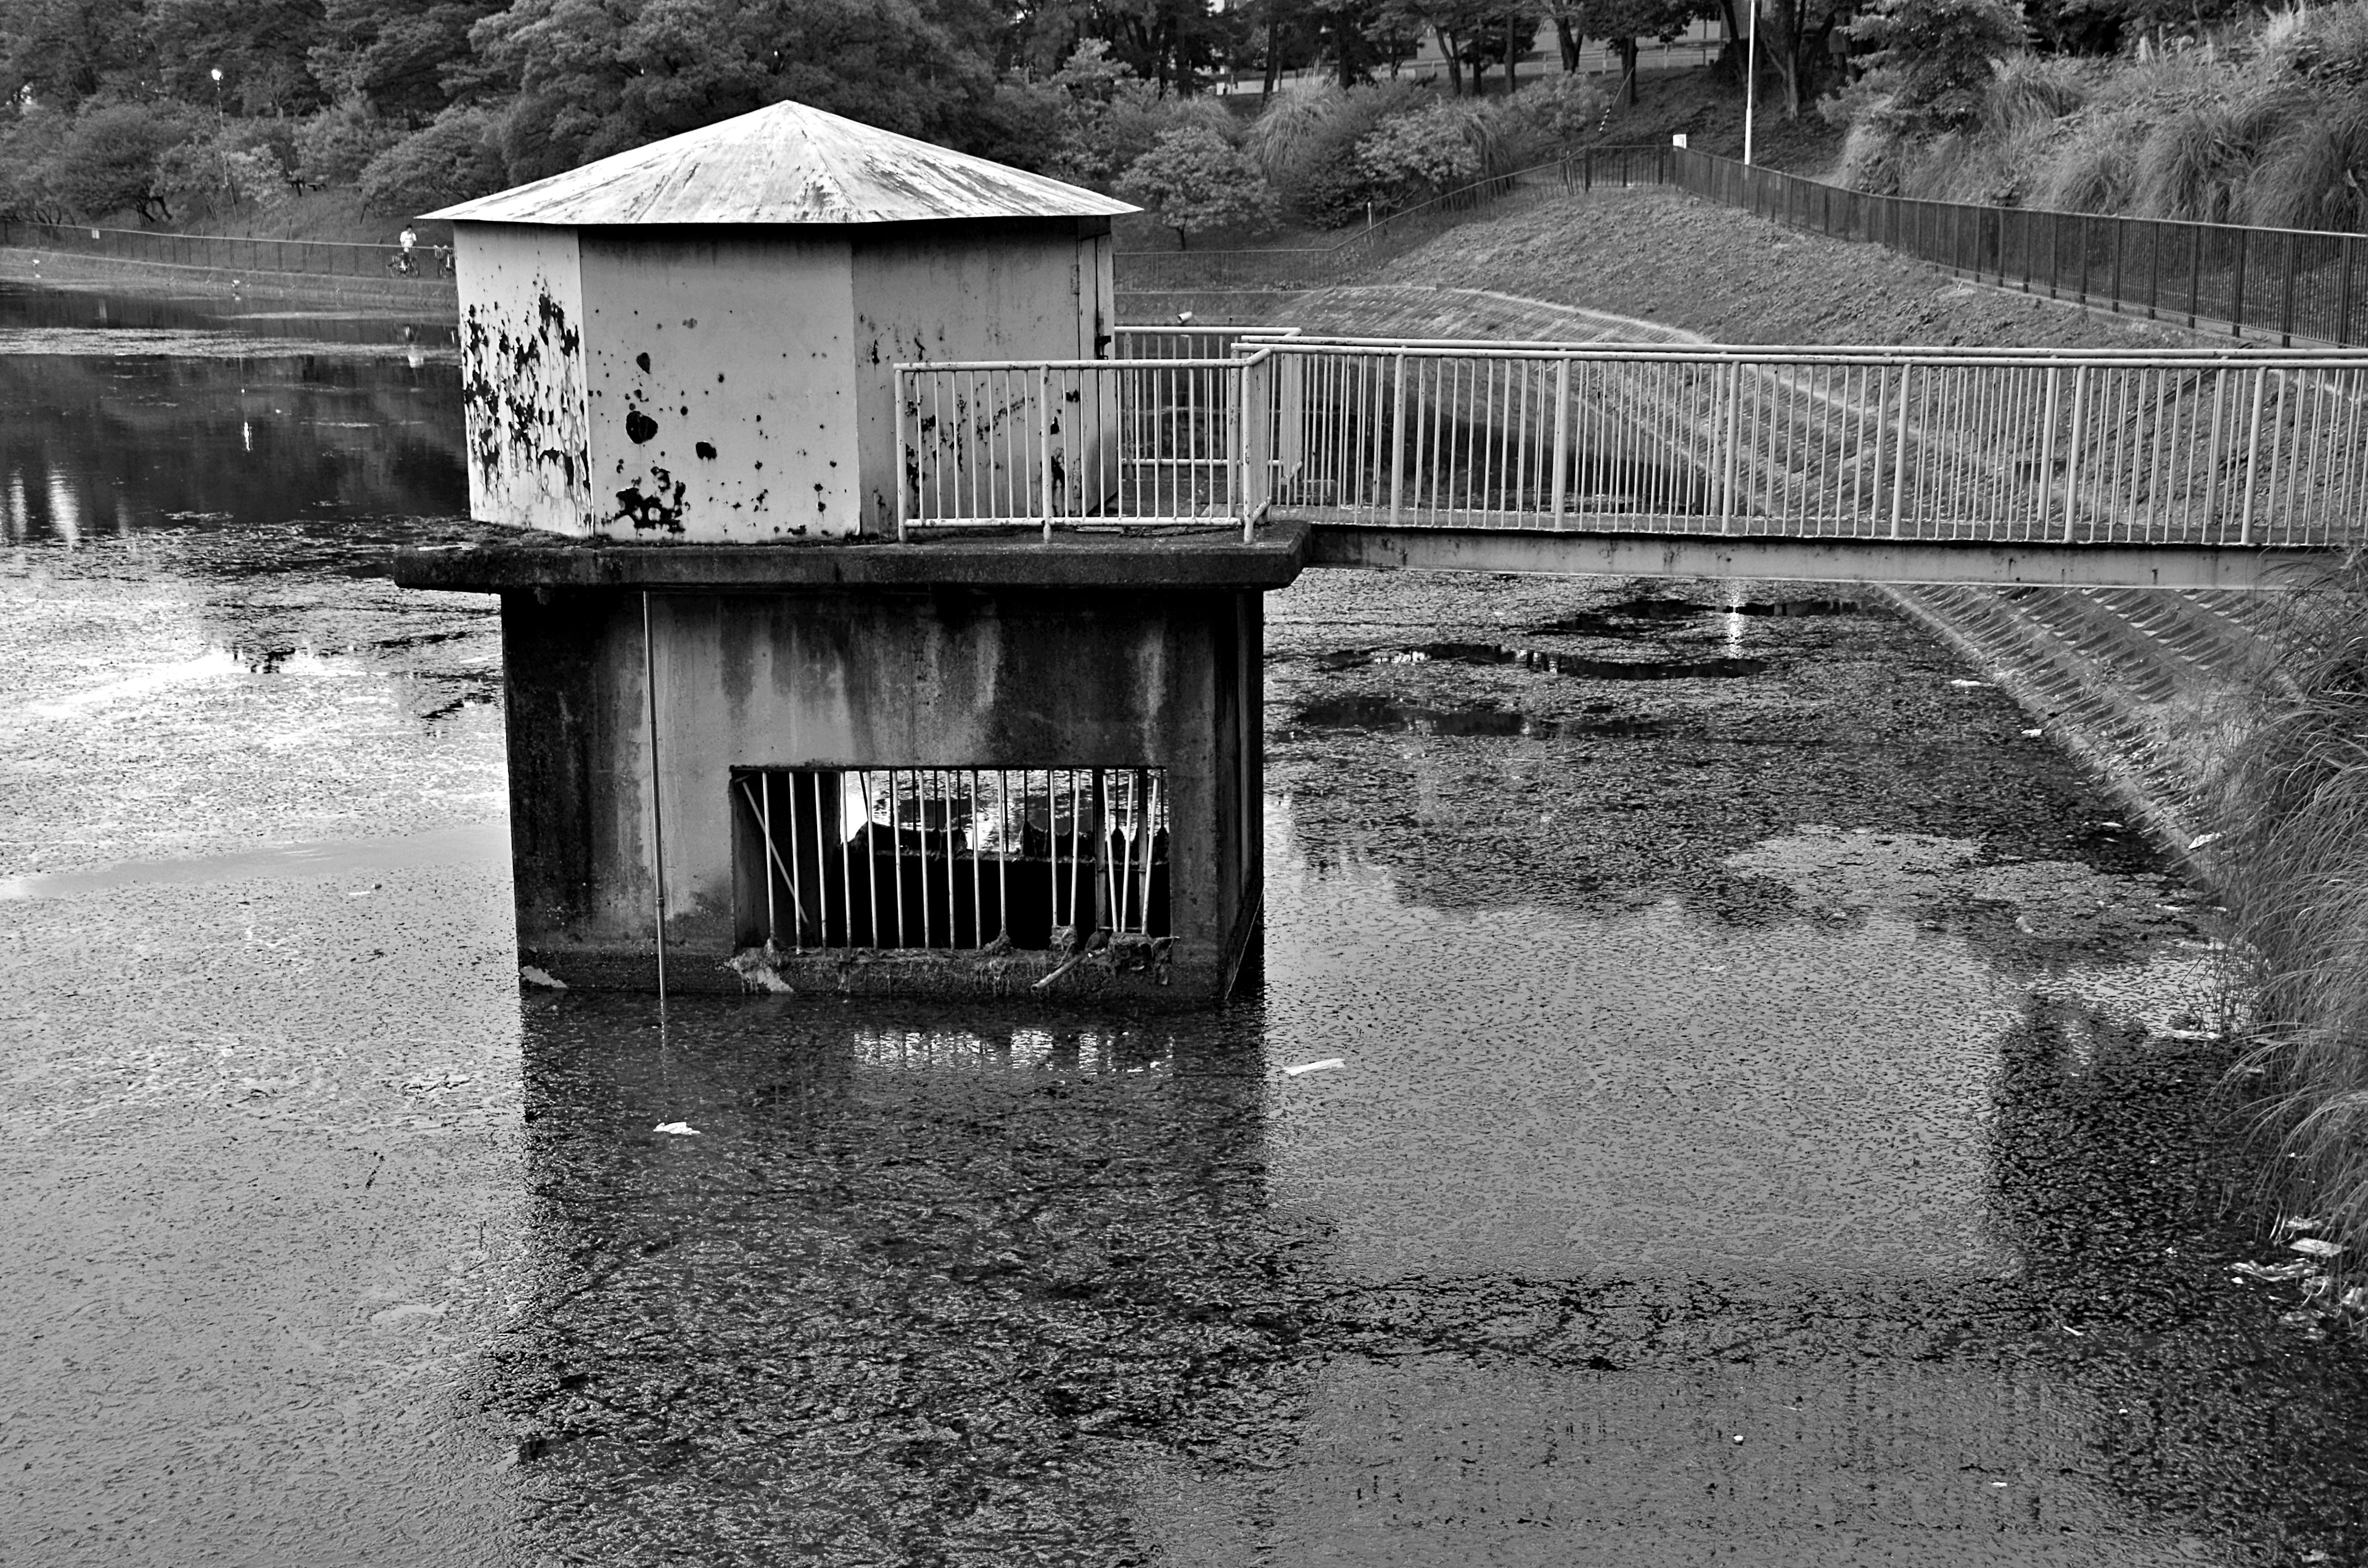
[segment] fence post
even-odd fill
[[[2355,304],[2354,271],[2360,242],[2356,237],[2347,236],[2339,242],[2339,267],[2340,270],[2338,315],[2333,341],[2339,348],[2351,347],[2351,323]]]
[[[2283,274],[2280,319],[2280,340],[2282,347],[2291,347],[2292,342],[2299,236],[2289,230],[2285,236]]]
[[[2112,226],[2112,253],[2111,275],[2111,309],[2113,313],[2121,313],[2123,300],[2123,265],[2126,221],[2117,217],[2106,219]]]
[[[2239,226],[2235,231],[2237,241],[2237,260],[2231,306],[2231,335],[2241,337],[2245,313],[2245,297],[2248,254],[2248,232]]]
[[[2187,315],[2187,325],[2192,331],[2196,327],[2200,297],[2201,264],[2203,257],[2203,225],[2191,224],[2190,285]]]
[[[1402,510],[1404,480],[1406,377],[1406,357],[1402,349],[1395,356],[1392,428],[1392,466],[1389,524],[1395,527],[1399,523]]]
[[[1728,375],[1725,455],[1723,487],[1721,532],[1731,532],[1736,510],[1737,472],[1739,457],[1739,405],[1742,366],[1739,361],[1730,360],[1724,364]]]
[[[1558,361],[1556,381],[1556,408],[1550,483],[1550,512],[1554,528],[1560,528],[1567,494],[1567,475],[1569,465],[1568,437],[1570,360],[1566,357]]]
[[[2157,222],[2150,222],[2149,272],[2147,304],[2147,316],[2149,320],[2156,319],[2158,301],[2162,244],[2161,224]]]

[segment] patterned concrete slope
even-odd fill
[[[1908,614],[1958,650],[2109,780],[2139,821],[2181,854],[2204,831],[2203,797],[2214,756],[2228,742],[2232,697],[2274,644],[2282,595],[2156,591],[1904,586],[1882,590]],[[1375,336],[1457,337],[1600,343],[1701,343],[1702,335],[1623,315],[1483,290],[1428,285],[1370,285],[1330,289],[1299,297],[1277,319],[1313,331]]]

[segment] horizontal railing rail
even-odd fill
[[[449,248],[420,244],[406,256],[399,244],[197,234],[57,223],[0,218],[0,246],[48,251],[146,263],[259,273],[270,272],[360,278],[408,277],[429,281],[451,276]]]
[[[1080,521],[1252,524],[1265,513],[1403,528],[1530,528],[1841,540],[2328,549],[2368,543],[2368,354],[2225,350],[2080,352],[1453,343],[1262,336],[1241,332],[1234,358],[899,367],[900,448],[907,488],[899,525]]]

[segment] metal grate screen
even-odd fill
[[[1162,768],[928,768],[741,769],[733,778],[744,892],[763,887],[762,900],[743,899],[759,929],[744,935],[790,951],[856,948],[981,949],[1000,940],[1016,949],[1076,950],[1095,934],[1159,937],[1168,935],[1169,802]]]

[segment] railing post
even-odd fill
[[[2123,301],[2123,270],[2124,238],[2127,224],[2125,220],[2116,217],[2106,219],[2112,224],[2112,248],[2111,277],[2111,309],[2113,313],[2121,313]]]
[[[2157,222],[2150,222],[2149,270],[2147,305],[2148,320],[2157,319],[2159,291],[2161,255],[2163,248],[2161,224]]]
[[[2068,544],[2074,538],[2078,489],[2085,433],[2086,394],[2089,368],[2085,365],[2076,368],[2073,384],[2073,402],[2064,512],[2064,540]]]
[[[1731,532],[1736,513],[1740,436],[1739,427],[1739,404],[1742,367],[1740,361],[1729,360],[1723,363],[1727,375],[1725,455],[1721,508],[1721,533]]]
[[[1556,380],[1556,406],[1550,483],[1550,514],[1554,528],[1560,528],[1567,495],[1567,477],[1569,466],[1568,437],[1570,360],[1566,357],[1558,362]]]
[[[2204,512],[2204,522],[2207,529],[2216,528],[2220,483],[2220,472],[2228,368],[2221,365],[2214,370],[2214,392],[2212,412],[2212,426],[2207,459],[2207,489]]]
[[[1050,366],[1040,368],[1039,390],[1038,431],[1040,455],[1040,501],[1042,517],[1042,539],[1047,545],[1052,541],[1053,523],[1053,503],[1052,460],[1052,373]]]
[[[1908,360],[1902,363],[1894,445],[1893,484],[1890,501],[1890,538],[1896,540],[1902,537],[1905,486],[1908,465],[1907,454],[1909,390],[1914,361]]]
[[[2201,265],[2203,257],[2203,225],[2192,223],[2188,228],[2191,236],[2190,257],[2190,285],[2187,313],[2187,325],[2190,330],[2196,328],[2200,299]]]
[[[1402,350],[1395,355],[1392,427],[1392,462],[1389,524],[1395,527],[1400,521],[1403,500],[1406,416],[1405,417],[1406,355]]]
[[[907,460],[908,457],[906,421],[909,372],[900,365],[892,370],[892,383],[894,396],[896,487],[895,527],[897,542],[906,542],[908,521]]]

